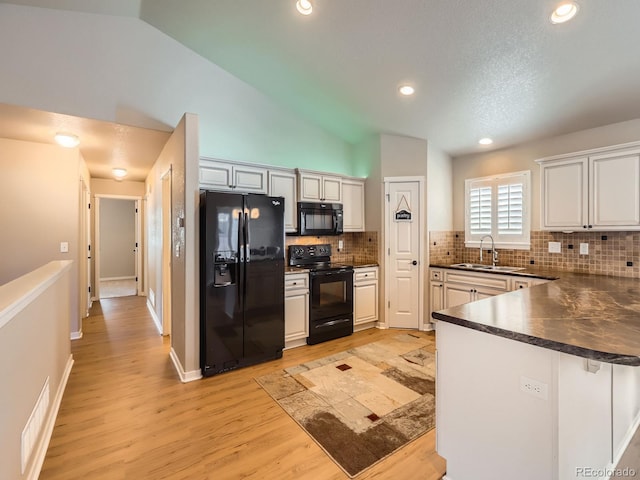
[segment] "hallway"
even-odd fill
[[[285,352],[282,359],[186,384],[180,382],[169,357],[169,339],[159,336],[147,309],[145,297],[123,297],[95,302],[90,315],[84,322],[84,337],[71,343],[75,362],[64,396],[40,479],[44,480],[97,479],[114,480],[199,479],[329,479],[342,480],[348,478],[315,443],[255,382],[254,377],[279,369],[377,340],[398,331],[372,329],[329,343],[299,348]],[[384,478],[437,480],[443,475],[444,463],[434,452],[435,431],[433,430],[363,474],[358,479]]]

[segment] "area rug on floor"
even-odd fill
[[[389,338],[260,377],[255,379],[278,403],[332,458],[351,478],[359,474],[395,451],[433,428],[435,423],[435,358],[433,337],[417,332],[399,334]]]

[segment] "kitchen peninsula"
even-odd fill
[[[557,280],[533,287],[514,291],[432,313],[437,322],[437,452],[447,460],[447,480],[476,480],[500,478],[547,479],[608,478],[640,423],[640,281],[636,279],[556,272]]]

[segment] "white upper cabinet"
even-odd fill
[[[343,178],[342,183],[343,222],[343,232],[360,232],[365,231],[365,203],[364,199],[365,181],[361,179]]]
[[[640,228],[640,149],[629,151],[590,156],[589,161],[591,201],[590,206],[590,223],[595,227],[610,229],[625,228],[631,227]]]
[[[284,197],[285,201],[284,205],[285,227],[285,232],[295,232],[297,229],[297,200],[296,177],[294,171],[276,170],[269,170],[268,176],[269,180],[269,185],[268,194],[271,196],[279,196]]]
[[[545,230],[575,230],[582,229],[584,225],[588,225],[588,157],[579,157],[574,159],[546,163],[541,165],[542,199],[542,225]]]
[[[626,145],[537,160],[541,167],[541,226],[542,230],[563,231],[571,231],[587,229],[603,231],[640,229],[640,144],[628,144]]]
[[[317,172],[313,172],[298,170],[299,201],[320,202],[325,202],[342,203],[342,178],[338,176],[326,175]]]
[[[255,193],[267,193],[267,178],[268,172],[266,168],[257,167],[240,164],[222,162],[210,159],[201,158],[199,169],[200,187],[209,189]]]

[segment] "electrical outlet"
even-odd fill
[[[588,255],[589,253],[589,244],[587,243],[580,243],[580,255]]]
[[[338,250],[342,250],[344,247],[344,245],[343,240],[339,240],[338,243]]]
[[[520,390],[526,393],[541,399],[546,400],[548,399],[548,384],[529,378],[525,376],[520,376]]]
[[[561,253],[561,242],[548,242],[548,249],[549,253]]]
[[[68,242],[61,242],[60,245],[60,252],[63,253],[68,253],[69,251],[69,246]]]

